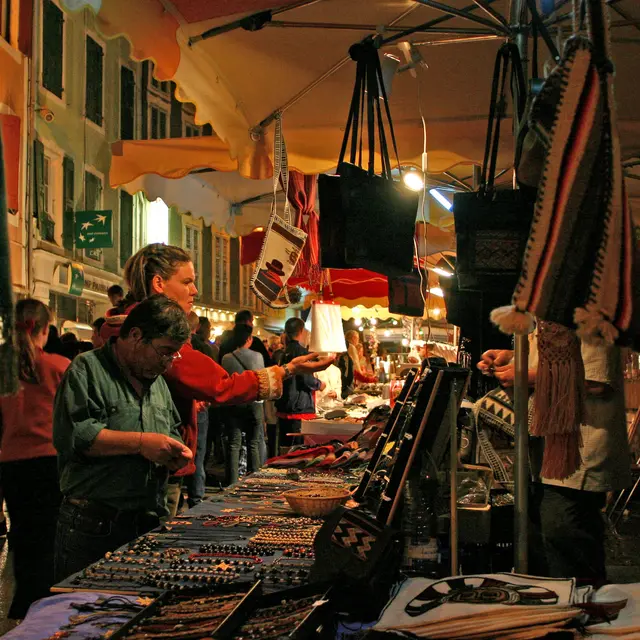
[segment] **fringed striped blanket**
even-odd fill
[[[632,307],[631,275],[632,271],[632,229],[630,212],[624,189],[613,86],[613,69],[608,57],[607,31],[603,0],[587,0],[590,33],[598,32],[599,37],[592,41],[581,36],[574,36],[568,41],[562,61],[549,77],[533,105],[530,124],[546,147],[546,157],[521,275],[513,296],[513,306],[496,309],[491,318],[505,332],[521,332],[526,324],[521,314],[528,313],[542,319],[577,328],[578,335],[585,341],[604,341],[611,343],[619,339],[630,326]]]

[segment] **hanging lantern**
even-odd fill
[[[311,308],[311,332],[310,351],[321,353],[341,353],[347,350],[343,329],[340,306],[334,303],[314,301]]]

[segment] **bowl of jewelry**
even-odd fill
[[[283,495],[295,513],[311,517],[320,517],[325,516],[331,513],[340,506],[345,503],[350,496],[350,492],[346,489],[321,486],[307,488],[290,490],[283,493]]]

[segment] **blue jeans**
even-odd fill
[[[194,474],[185,478],[185,484],[187,491],[189,507],[193,507],[204,499],[206,482],[205,461],[208,435],[209,417],[208,408],[197,413],[197,426],[198,430],[197,441],[197,448],[195,454],[195,465],[196,469]]]
[[[245,406],[229,407],[225,410],[225,428],[227,436],[228,455],[225,464],[227,485],[231,485],[238,481],[238,469],[243,431],[246,437],[248,465],[248,472],[251,473],[261,468],[262,464],[261,443],[264,447],[263,424],[263,407],[261,403],[254,403]]]

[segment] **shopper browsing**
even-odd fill
[[[164,296],[154,296],[135,307],[127,317],[117,338],[113,338],[102,348],[79,356],[68,369],[56,396],[54,415],[53,440],[58,453],[61,492],[64,496],[58,521],[55,555],[55,579],[60,580],[96,561],[106,553],[145,533],[159,523],[159,517],[166,513],[166,486],[168,471],[176,471],[193,461],[192,451],[181,442],[178,428],[181,421],[162,375],[180,356],[180,350],[190,335],[188,320],[179,305]]]
[[[260,400],[250,403],[224,408],[224,422],[228,445],[225,460],[225,473],[227,485],[237,483],[240,452],[242,445],[242,434],[245,433],[247,449],[248,472],[256,472],[261,466],[261,445],[264,441],[264,419],[263,404]],[[223,357],[222,365],[229,374],[240,373],[249,370],[258,370],[264,367],[264,363],[262,355],[250,349],[253,341],[251,326],[237,323],[233,331],[233,344],[237,348]]]
[[[289,446],[300,443],[301,438],[286,436],[292,433],[301,433],[301,420],[315,417],[316,412],[312,393],[317,390],[324,390],[326,384],[310,374],[303,374],[294,376],[284,381],[282,397],[276,401],[276,407],[279,420],[280,442],[283,446]],[[300,356],[305,357],[308,351],[300,342],[305,329],[304,322],[299,318],[294,317],[287,320],[285,324],[286,344],[284,359],[284,364],[295,362]]]
[[[60,355],[45,353],[43,348],[47,341],[51,319],[50,310],[42,303],[34,299],[23,299],[16,304],[16,334],[19,351],[19,367],[20,389],[15,396],[0,397],[0,414],[2,429],[0,464],[4,494],[11,521],[10,542],[13,553],[13,567],[16,589],[8,617],[20,619],[24,617],[31,603],[48,595],[50,587],[54,584],[53,573],[56,524],[61,497],[59,492],[56,452],[52,442],[53,404],[56,391],[70,361]]]

